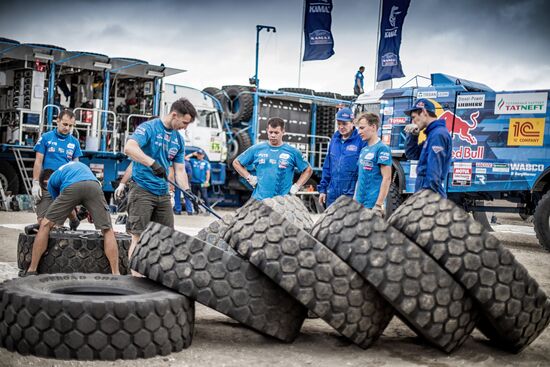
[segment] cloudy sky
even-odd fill
[[[127,57],[143,59],[151,63],[186,69],[186,73],[167,78],[169,82],[200,88],[233,84],[245,84],[254,72],[255,24],[265,24],[277,27],[277,34],[261,32],[260,45],[260,78],[262,88],[298,87],[303,0],[230,0],[128,1],[32,0],[19,1],[1,0],[0,5],[0,36],[24,42],[52,44],[71,50],[81,50],[106,54],[113,57]],[[393,81],[397,88],[416,75],[427,76],[433,72],[441,72],[487,84],[497,90],[530,89],[550,89],[550,22],[546,19],[550,13],[550,0],[412,0],[404,26],[401,59],[406,77]],[[365,80],[367,90],[373,88],[379,5],[379,0],[334,0],[332,31],[335,41],[335,55],[328,60],[302,63],[301,86],[317,90],[352,94],[353,77],[359,65],[366,65]]]

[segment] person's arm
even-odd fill
[[[149,167],[155,163],[155,160],[144,153],[140,147],[137,141],[132,139],[128,139],[124,149],[124,153],[133,161],[143,164],[145,166]]]
[[[130,179],[132,176],[132,169],[133,165],[132,162],[130,162],[123,175],[120,182],[122,184],[127,184]]]
[[[391,182],[391,166],[387,165],[381,165],[380,167],[382,178],[382,180],[378,197],[376,201],[375,205],[382,207],[389,191],[390,186]]]
[[[185,160],[190,160],[191,157],[194,157],[196,152],[192,152],[192,153],[185,155],[185,159],[184,157]]]
[[[240,163],[238,159],[235,159],[232,164],[234,169],[235,169],[240,176],[246,179],[251,176],[248,170]]]
[[[412,160],[418,160],[420,156],[424,142],[421,144],[418,143],[418,135],[410,134],[409,134],[406,139],[406,144],[405,155],[407,159]]]
[[[423,183],[422,189],[429,189],[437,193],[442,185],[441,177],[444,166],[448,161],[447,152],[447,147],[449,143],[445,141],[445,138],[441,135],[436,135],[430,140],[430,144],[425,148],[429,150],[427,154],[426,179]]]
[[[210,183],[211,173],[211,166],[209,162],[205,162],[207,163],[206,180],[205,182],[206,186],[207,187],[208,187]]]
[[[44,158],[44,154],[37,152],[36,151],[36,155],[35,160],[33,166],[33,181],[39,181],[39,179],[42,168]]]
[[[295,184],[301,187],[304,185],[311,176],[313,172],[312,168],[308,165],[308,166],[301,174],[299,178],[296,182]]]
[[[174,162],[173,165],[175,173],[175,177],[177,185],[184,190],[189,190],[189,182],[187,174],[185,170],[185,164],[183,163],[178,163]]]

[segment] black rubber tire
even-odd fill
[[[222,88],[224,92],[221,102],[228,117],[233,123],[244,122],[248,122],[252,116],[254,100],[252,93],[245,93],[250,91],[250,87],[244,86],[233,85],[231,86],[223,86]],[[238,99],[239,106],[237,110],[234,110],[234,105],[237,101]]]
[[[284,88],[280,88],[278,89],[279,91],[293,93],[307,95],[311,95],[311,96],[315,95],[315,91],[311,89],[305,88],[300,88],[286,87]]]
[[[477,221],[489,232],[494,232],[494,230],[492,227],[488,214],[488,212],[476,211],[472,211],[471,213],[473,218]],[[484,205],[484,201],[479,201],[478,203],[482,206]]]
[[[389,191],[386,199],[385,216],[388,219],[393,213],[403,202],[403,197],[400,192],[398,185],[396,183],[392,182],[390,185]]]
[[[541,197],[537,204],[534,215],[533,220],[536,236],[540,244],[545,250],[550,251],[550,191]]]
[[[288,221],[280,214],[261,201],[256,201],[250,207],[237,212],[237,220],[230,230],[230,245],[242,256],[248,259],[255,266],[310,310],[347,338],[359,346],[366,349],[377,340],[393,316],[393,310],[374,288],[364,281],[362,277],[332,252],[310,235]]]
[[[0,161],[0,181],[5,192],[10,192],[14,195],[19,194],[19,177],[16,170],[9,162],[5,161]]]
[[[224,239],[224,237],[228,229],[233,223],[235,220],[235,216],[227,214],[222,217],[222,219],[212,222],[209,226],[204,228],[197,234],[196,238],[197,238],[219,248],[225,251],[228,251],[236,255],[236,253],[229,245]]]
[[[330,206],[316,223],[312,231],[312,235],[334,252],[367,280],[394,307],[399,317],[419,335],[435,346],[449,353],[461,346],[475,327],[477,319],[477,311],[473,306],[473,302],[461,286],[426,253],[392,226],[351,198],[342,195]]]
[[[342,95],[338,93],[330,92],[315,92],[315,95],[321,97],[336,99],[341,99]]]
[[[285,195],[283,196],[276,196],[272,198],[263,199],[263,202],[282,215],[289,221],[301,229],[305,230],[306,232],[310,232],[313,225],[313,221],[307,209],[302,201],[297,197],[293,195]]]
[[[105,360],[147,358],[179,351],[191,345],[194,326],[194,303],[187,298],[145,279],[122,276],[77,273],[73,274],[31,276],[10,280],[0,285],[0,346],[21,354],[60,359]]]
[[[219,88],[213,87],[208,87],[201,90],[204,92],[219,100],[221,103],[221,101],[223,97],[223,93]]]
[[[228,145],[227,159],[228,165],[231,165],[234,160],[242,153],[252,145],[250,136],[247,131],[238,131],[241,130],[237,128],[233,128],[232,132],[234,136],[233,141]]]
[[[307,313],[306,309],[247,261],[200,240],[156,223],[150,223],[142,235],[131,260],[131,268],[146,276],[152,280],[187,296],[256,330],[286,342],[291,342],[297,337]]]
[[[391,224],[420,246],[428,253],[460,283],[465,287],[481,312],[478,328],[499,346],[508,351],[519,352],[533,341],[544,329],[550,321],[550,303],[542,290],[534,279],[530,277],[527,271],[499,241],[462,209],[453,202],[430,190],[424,190],[415,194],[403,203],[389,219]]]
[[[358,96],[352,95],[342,95],[341,98],[343,100],[350,101],[354,101],[357,97]]]
[[[54,230],[50,234],[47,251],[43,254],[38,267],[38,274],[64,273],[98,273],[111,274],[111,269],[104,252],[103,239],[100,231],[58,231]],[[18,240],[17,253],[18,268],[22,271],[26,271],[31,262],[33,246],[35,235],[28,235],[21,233]],[[131,236],[123,233],[115,233],[119,254],[119,270],[121,275],[128,274],[128,251],[131,241]]]

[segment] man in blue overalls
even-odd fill
[[[267,128],[268,142],[261,142],[249,148],[234,160],[233,166],[240,176],[246,179],[247,181],[254,189],[252,196],[255,199],[260,200],[276,196],[290,194],[294,196],[306,182],[312,174],[312,170],[298,149],[286,143],[283,143],[284,129],[284,121],[280,118],[275,117],[269,119],[267,123]],[[297,169],[301,174],[297,181],[293,185],[294,170]],[[245,166],[253,166],[256,171],[256,175],[251,175]]]
[[[418,99],[412,108],[404,113],[411,116],[412,123],[405,127],[405,131],[408,135],[406,141],[406,158],[412,160],[418,160],[416,171],[417,176],[415,184],[415,191],[420,191],[424,189],[429,189],[440,194],[443,197],[447,197],[445,189],[446,180],[452,155],[452,142],[450,134],[446,127],[446,123],[444,119],[437,119],[436,111],[434,103],[427,99]],[[425,141],[418,145],[418,132],[424,129],[427,137]]]
[[[200,192],[200,196],[207,206],[209,205],[208,198],[208,188],[210,184],[211,166],[209,162],[205,158],[205,152],[200,148],[199,150],[191,154],[186,157],[194,157],[197,159],[191,159],[192,175],[190,182],[191,182],[191,189],[193,193],[198,196]],[[193,203],[194,209],[197,214],[199,214],[199,207],[198,203]]]
[[[358,176],[357,163],[361,149],[366,145],[353,124],[353,114],[350,108],[343,108],[337,112],[336,118],[338,126],[338,130],[334,134],[330,142],[327,155],[324,162],[321,181],[318,186],[319,198],[320,203],[328,207],[341,195],[353,197]]]
[[[34,147],[36,154],[33,170],[33,177],[32,194],[36,204],[37,221],[39,223],[46,213],[53,200],[47,189],[41,188],[39,181],[40,175],[43,170],[50,169],[55,171],[61,166],[72,161],[77,161],[82,154],[79,141],[75,137],[71,135],[71,130],[75,124],[75,117],[72,111],[66,110],[62,110],[57,119],[57,127],[41,136]],[[71,212],[70,219],[70,225],[72,229],[77,229],[79,222],[74,212]]]

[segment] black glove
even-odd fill
[[[149,167],[152,169],[154,175],[157,177],[165,179],[167,178],[166,174],[166,171],[157,161],[153,161],[155,162]]]
[[[184,190],[185,192],[185,196],[189,198],[192,202],[198,205],[200,202],[199,198],[195,195],[194,195],[190,189]]]
[[[80,220],[76,218],[74,220],[70,220],[69,223],[69,225],[70,229],[74,231],[77,230],[80,223]]]

